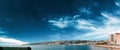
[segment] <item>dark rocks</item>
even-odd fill
[[[0,50],[3,50],[2,46],[1,48],[0,46]]]
[[[31,48],[29,47],[0,47],[0,50],[31,50]]]

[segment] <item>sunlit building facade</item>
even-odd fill
[[[109,37],[109,43],[112,44],[120,44],[120,33],[114,33],[116,34],[111,34]]]

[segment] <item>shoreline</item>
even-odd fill
[[[99,47],[108,48],[115,48],[120,49],[120,46],[108,45],[95,45],[95,47]]]

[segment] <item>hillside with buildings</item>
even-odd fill
[[[45,42],[34,43],[28,44],[26,45],[94,45],[99,42],[107,42],[102,40],[100,41],[96,41],[84,40],[66,40],[64,41],[57,41]]]
[[[98,41],[92,40],[68,40],[60,41],[56,41],[44,42],[40,42],[36,43],[24,44],[27,45],[119,45],[120,43],[120,33],[117,33],[109,35],[109,39],[107,40],[102,40]]]

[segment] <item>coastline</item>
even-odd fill
[[[95,45],[95,47],[99,47],[108,48],[115,48],[120,49],[120,46],[110,45]]]

